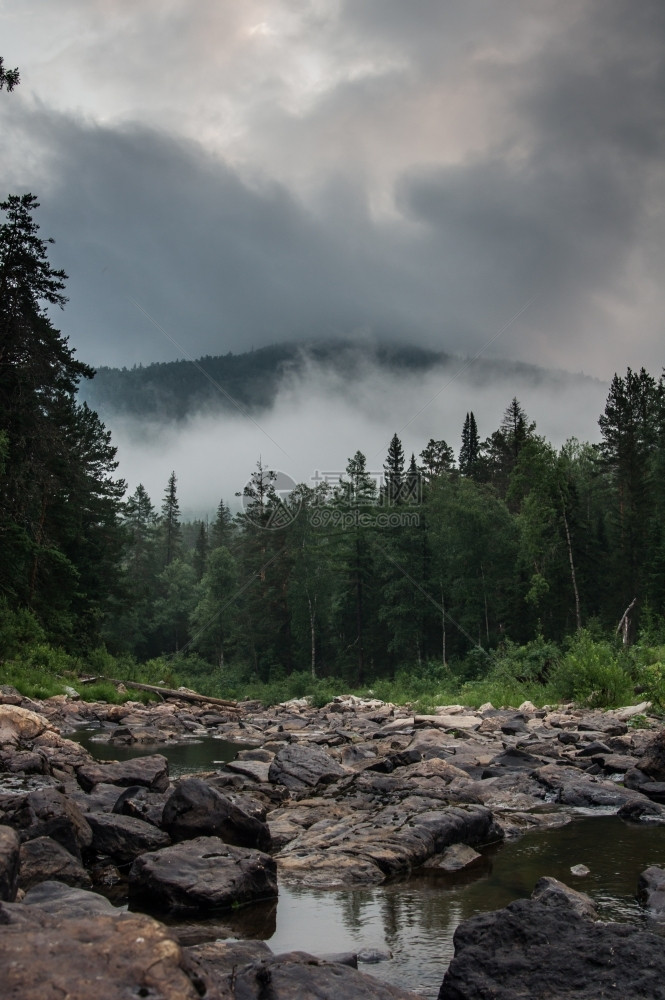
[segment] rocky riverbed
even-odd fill
[[[474,863],[482,846],[566,822],[579,810],[613,810],[632,823],[665,824],[665,739],[653,722],[641,729],[630,724],[647,706],[602,713],[563,707],[541,711],[526,703],[518,711],[445,706],[429,717],[371,700],[343,697],[318,710],[301,701],[266,709],[257,703],[241,703],[234,709],[171,698],[153,706],[88,704],[63,696],[34,704],[6,687],[0,694],[0,960],[11,972],[6,997],[87,997],[100,976],[105,980],[103,996],[243,998],[414,996],[358,972],[356,956],[273,955],[264,943],[212,940],[194,945],[153,917],[219,915],[222,938],[225,915],[276,897],[279,883],[326,888],[372,885],[422,868],[456,871]],[[546,995],[535,981],[526,989],[531,954],[545,970],[567,944],[554,927],[556,921],[575,929],[566,908],[580,903],[563,888],[462,924],[455,938],[456,956],[441,988],[440,998]],[[570,939],[594,941],[592,951],[619,955],[627,976],[638,959],[642,966],[661,943],[659,916],[665,883],[652,868],[642,889],[651,911],[652,930],[598,922],[590,907],[575,916],[587,922]],[[212,771],[171,781],[161,746],[206,735],[242,745],[236,759]],[[96,762],[82,746],[66,737],[79,726],[95,724],[111,746],[139,746],[145,755],[126,762]],[[558,971],[551,997],[605,995],[602,991],[579,995]],[[655,972],[635,993],[619,990],[622,996],[658,997]],[[592,957],[586,974],[583,946],[572,981],[591,973]],[[527,935],[550,920],[552,929],[531,943]],[[520,948],[523,981],[516,975],[513,948]],[[478,948],[497,962],[478,962]],[[101,892],[130,908],[113,906]]]

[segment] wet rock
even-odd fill
[[[291,952],[244,964],[240,961],[229,967],[231,960],[216,944],[187,950],[185,961],[192,977],[200,984],[199,989],[202,995],[227,1000],[313,1000],[333,997],[337,1000],[414,1000],[415,994],[404,991],[359,972],[348,964],[327,962],[303,952]]]
[[[550,764],[536,770],[533,775],[555,798],[558,803],[573,806],[607,806],[619,808],[636,794],[610,781],[600,779],[571,767]]]
[[[15,899],[18,885],[20,840],[15,830],[7,826],[0,826],[0,900],[10,902]]]
[[[162,816],[162,826],[176,842],[203,836],[219,837],[226,843],[242,847],[253,847],[263,850],[271,850],[270,830],[266,824],[247,814],[232,803],[230,799],[198,778],[182,779],[165,805]]]
[[[67,851],[57,842],[48,837],[40,837],[22,844],[20,850],[19,888],[27,890],[44,881],[55,880],[74,887],[91,888],[92,880],[80,861]]]
[[[433,869],[448,873],[453,873],[462,870],[470,865],[482,860],[482,856],[472,848],[464,844],[455,844],[447,848],[442,854],[438,854],[433,856],[424,863],[423,868],[428,870]]]
[[[105,1000],[126,1000],[130,997],[144,997],[162,1000],[200,1000],[200,995],[182,967],[182,950],[166,928],[150,917],[133,914],[97,914],[93,916],[63,918],[35,910],[30,921],[4,927],[0,939],[0,966],[3,970],[3,1000],[51,1000],[55,997],[65,997],[69,1000],[90,1000],[91,996],[103,996]]]
[[[661,922],[665,922],[665,870],[656,866],[651,866],[641,873],[638,880],[638,895],[645,905],[649,916]]]
[[[649,800],[650,799],[640,796],[625,803],[618,811],[618,816],[625,820],[635,822],[650,822],[665,823],[665,807]]]
[[[519,900],[496,912],[476,916],[462,923],[454,934],[455,955],[441,986],[438,1000],[478,1000],[485,997],[500,1000],[546,997],[555,999],[596,1000],[600,997],[643,997],[658,1000],[665,998],[665,956],[661,938],[631,925],[594,922],[583,915],[562,895],[548,900]]]
[[[348,773],[329,754],[317,747],[293,746],[289,745],[279,751],[270,765],[269,774],[270,781],[285,786],[292,791],[299,792],[308,790],[320,784],[327,784]]]
[[[171,842],[169,835],[153,825],[135,817],[110,813],[90,813],[88,819],[93,834],[92,849],[98,854],[109,857],[117,864],[129,863],[138,856],[148,851],[154,851],[169,846]]]
[[[142,855],[135,860],[129,874],[129,904],[134,907],[159,908],[176,912],[197,910],[204,911],[229,908],[235,905],[277,896],[276,863],[270,856],[255,850],[230,846],[217,837],[199,837],[152,853]]]
[[[586,894],[573,889],[553,877],[542,877],[536,882],[531,898],[547,905],[553,905],[563,904],[567,906],[578,916],[594,920],[598,918],[596,903]]]
[[[50,837],[58,842],[71,854],[80,859],[82,850],[90,846],[92,839],[92,832],[81,811],[74,801],[55,788],[41,788],[23,795],[0,795],[0,820],[18,831],[22,842],[42,836]]]
[[[338,821],[331,823],[323,821],[315,824],[287,845],[277,856],[280,873],[286,879],[310,886],[335,887],[350,884],[372,884],[419,867],[429,858],[455,843],[477,844],[501,838],[490,811],[479,806],[457,807],[413,812],[412,807],[418,803],[405,801],[398,806],[387,806],[377,812],[356,810]]]
[[[120,762],[96,763],[84,765],[77,770],[77,777],[80,785],[86,792],[91,790],[99,783],[106,783],[125,787],[137,785],[161,792],[166,790],[169,785],[168,770],[168,760],[162,755],[157,754]]]

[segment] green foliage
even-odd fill
[[[567,652],[550,674],[550,687],[554,700],[583,702],[594,707],[615,707],[631,703],[634,696],[634,683],[632,679],[630,658],[615,649],[610,642],[593,640],[589,633],[583,630],[573,639]]]

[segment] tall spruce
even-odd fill
[[[0,207],[6,218],[0,229],[0,436],[2,440],[3,470],[0,479],[0,550],[2,554],[0,590],[14,606],[31,608],[47,627],[50,638],[68,645],[81,645],[93,640],[99,629],[102,606],[116,585],[121,541],[118,516],[125,483],[114,478],[117,463],[109,435],[95,412],[76,400],[80,379],[92,377],[95,371],[75,358],[66,338],[53,325],[45,310],[48,305],[64,306],[65,272],[51,267],[47,253],[48,240],[41,239],[33,214],[39,206],[33,194],[11,195]]]
[[[466,415],[462,432],[462,443],[458,461],[460,473],[465,476],[473,477],[477,470],[480,453],[480,442],[475,417],[473,411],[469,411]]]
[[[181,537],[180,512],[177,494],[177,479],[175,471],[171,471],[162,503],[160,524],[163,544],[163,563],[165,567],[169,566],[179,553]]]
[[[390,442],[384,467],[384,484],[382,498],[384,503],[390,507],[403,502],[405,493],[404,454],[403,447],[396,432]]]

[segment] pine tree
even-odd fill
[[[382,496],[383,502],[390,507],[402,503],[404,496],[405,481],[404,476],[404,452],[399,436],[395,433],[390,443],[384,468],[384,486]]]
[[[124,483],[113,478],[117,463],[109,435],[95,412],[77,403],[76,394],[81,378],[94,376],[92,368],[76,360],[67,340],[52,324],[46,312],[46,305],[64,305],[64,271],[51,268],[47,255],[47,242],[40,238],[32,213],[39,207],[34,195],[10,196],[0,207],[7,217],[0,229],[0,431],[3,453],[3,471],[0,480],[0,549],[3,563],[0,575],[0,589],[14,606],[31,608],[38,614],[53,640],[76,646],[92,640],[99,626],[101,606],[115,586],[121,541],[118,518]]]
[[[455,460],[453,449],[449,446],[445,440],[440,440],[430,439],[426,447],[420,454],[423,464],[423,473],[426,479],[430,481],[439,476],[451,473],[455,467]]]
[[[164,496],[161,511],[161,521],[160,525],[163,542],[164,559],[163,563],[165,567],[169,566],[179,553],[181,537],[180,512],[177,496],[177,478],[174,470],[170,475]]]
[[[208,535],[205,522],[201,521],[199,525],[199,529],[197,534],[194,551],[192,559],[195,576],[197,583],[201,581],[206,570],[208,555]]]
[[[211,527],[210,536],[210,543],[212,549],[224,546],[231,549],[236,529],[233,520],[229,507],[222,498],[217,508],[216,518]]]
[[[480,442],[474,413],[470,411],[466,415],[462,433],[462,444],[459,455],[459,470],[462,475],[472,477],[477,472],[480,455]]]
[[[0,90],[2,90],[5,86],[8,91],[12,91],[20,82],[20,76],[18,68],[11,70],[4,68],[4,62],[3,57],[0,56]]]

